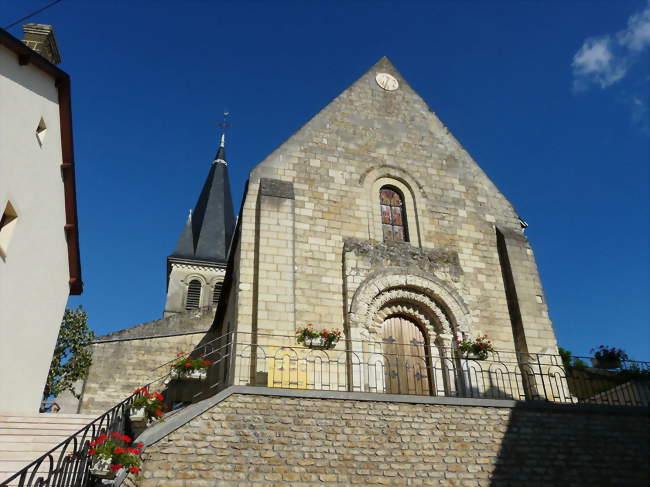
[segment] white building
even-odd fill
[[[22,42],[0,28],[0,359],[0,413],[33,413],[38,411],[54,347],[68,296],[81,294],[82,286],[78,239],[69,76],[53,64],[60,62],[58,50],[51,26],[30,23],[24,27],[26,37]]]

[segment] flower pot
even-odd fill
[[[606,359],[592,358],[591,360],[593,368],[604,369],[617,369],[621,367],[621,361],[618,359]]]
[[[464,352],[463,353],[463,358],[470,360],[482,361],[487,359],[488,358],[487,353],[483,354],[478,353],[471,351],[466,351]]]
[[[90,469],[90,473],[94,476],[101,479],[114,479],[116,475],[116,471],[111,469],[111,461],[103,458],[92,458]]]
[[[191,371],[190,374],[189,373],[188,378],[196,380],[205,380],[207,377],[207,370],[203,369],[198,369]]]
[[[176,370],[177,369],[172,369],[171,374],[171,379],[175,379],[177,380],[181,379],[204,380],[207,378],[207,369],[195,369],[190,371],[186,373],[182,373]]]
[[[308,348],[312,349],[323,350],[329,350],[334,348],[338,342],[329,342],[325,339],[321,337],[310,339],[309,338],[305,340],[305,344]]]
[[[129,417],[132,425],[132,427],[139,428],[146,428],[148,422],[146,412],[144,408],[138,408],[136,409],[131,409],[129,413]]]

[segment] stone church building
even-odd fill
[[[637,412],[573,406],[565,377],[557,373],[560,358],[533,252],[524,232],[526,224],[499,190],[387,58],[383,58],[251,171],[236,224],[233,213],[223,140],[203,189],[169,260],[165,318],[102,337],[94,346],[94,361],[77,410],[84,413],[106,411],[147,381],[167,396],[174,410],[138,437],[145,445],[142,486],[277,485],[450,485],[464,486],[575,485],[645,485],[647,470],[642,469],[648,423]],[[190,387],[162,378],[178,353],[195,350],[214,360],[205,381]],[[333,350],[302,346],[295,335],[310,322],[315,330],[341,330],[342,338]],[[486,335],[496,350],[488,361],[468,360],[457,351],[458,340]],[[609,447],[584,454],[586,445],[602,443]],[[614,430],[618,441],[608,442]]]
[[[387,319],[400,319],[398,334],[416,335],[428,343],[452,348],[452,337],[460,333],[472,336],[487,334],[498,349],[529,353],[557,353],[556,343],[533,254],[516,211],[423,100],[385,57],[251,171],[234,252],[231,288],[226,306],[223,328],[255,334],[293,334],[297,328],[311,322],[325,328],[341,328],[350,340],[382,341]]]

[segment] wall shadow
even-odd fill
[[[644,487],[650,484],[650,475],[648,443],[649,434],[647,409],[598,406],[541,405],[520,403],[512,409],[491,478],[490,487],[581,486],[603,487],[618,486]]]

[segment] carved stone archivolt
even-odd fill
[[[439,338],[448,341],[456,332],[469,332],[469,312],[459,295],[438,279],[433,276],[421,273],[417,275],[393,273],[389,270],[373,274],[360,284],[352,300],[349,315],[350,331],[366,337],[377,336],[386,318],[396,315],[402,315],[413,319],[425,329],[431,339]]]
[[[412,317],[427,329],[433,332],[430,336],[441,333],[452,334],[452,327],[444,313],[430,297],[423,293],[409,289],[397,288],[381,293],[375,297],[368,309],[368,320],[365,328],[376,327],[381,328],[385,319],[391,315],[402,314]]]

